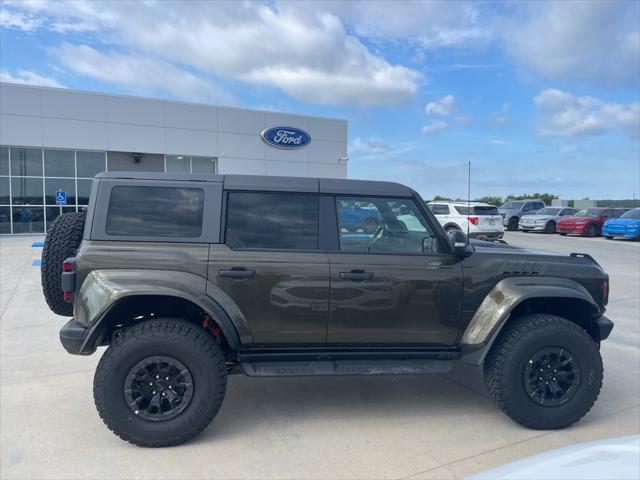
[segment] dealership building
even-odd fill
[[[0,83],[0,234],[45,233],[48,224],[62,212],[74,211],[87,205],[92,176],[103,171],[187,172],[219,174],[244,174],[347,178],[347,124],[346,120],[143,98]]]

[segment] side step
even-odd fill
[[[247,376],[258,377],[285,376],[320,376],[343,375],[409,375],[414,374],[447,373],[453,370],[453,361],[437,359],[405,359],[369,360],[342,359],[338,360],[286,361],[248,361],[240,362],[240,367]]]

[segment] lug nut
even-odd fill
[[[164,396],[165,398],[166,394],[164,392],[161,394],[163,398]]]
[[[152,392],[152,395],[155,395],[156,393],[156,392],[154,389]]]
[[[153,382],[149,382],[149,386],[153,386]]]
[[[166,381],[169,381],[169,377],[167,375],[165,378]]]
[[[158,379],[161,377],[158,375],[156,375],[155,378]]]

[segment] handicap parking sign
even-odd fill
[[[66,192],[60,189],[56,193],[56,205],[66,205],[67,202],[66,197]]]

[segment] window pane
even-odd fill
[[[105,171],[105,152],[98,152],[76,151],[77,167],[77,176],[80,177],[92,178],[97,174]]]
[[[0,177],[0,204],[4,204],[6,205],[10,204],[9,187],[9,177]]]
[[[166,155],[166,172],[172,172],[189,173],[189,156]]]
[[[449,206],[445,205],[439,205],[433,204],[435,205],[428,205],[428,208],[436,215],[449,215]]]
[[[438,239],[426,222],[413,200],[407,199],[398,200],[369,197],[356,198],[352,197],[337,197],[337,208],[340,237],[340,250],[345,251],[376,253],[403,254],[411,254],[434,253],[439,251]]]
[[[88,204],[92,182],[92,180],[81,180],[77,180],[78,198],[78,204]]]
[[[26,205],[30,204],[43,205],[43,195],[42,178],[11,178],[12,197],[14,205]],[[15,208],[14,210],[14,219],[15,217]]]
[[[106,226],[106,233],[110,235],[131,236],[176,237],[196,238],[201,235],[202,225],[204,193],[202,189],[192,188],[160,187],[143,187],[139,186],[131,187],[118,186],[112,189],[108,210]]]
[[[13,225],[14,233],[44,233],[44,207],[39,207],[14,206],[13,211]]]
[[[208,157],[192,157],[191,159],[192,173],[200,173],[215,174],[215,159]]]
[[[251,193],[231,192],[228,198],[228,209],[226,231],[226,243],[232,247],[243,248],[265,248],[314,250],[318,248],[318,195],[267,193]]]
[[[10,207],[0,207],[0,234],[7,234],[11,233],[10,230]]]
[[[58,206],[54,207],[45,207],[47,230],[51,223],[62,213],[76,212],[76,207],[61,207]]]
[[[44,150],[45,172],[45,176],[52,177],[75,177],[75,167],[74,152],[72,151],[58,150]]]
[[[56,192],[60,190],[66,192],[66,205],[75,205],[76,201],[75,182],[73,179],[57,179],[45,178],[45,202],[49,205],[56,205]]]
[[[9,148],[7,147],[0,147],[0,175],[9,175]]]
[[[38,149],[17,148],[12,147],[10,152],[11,160],[11,172],[12,176],[42,176],[42,150]]]

